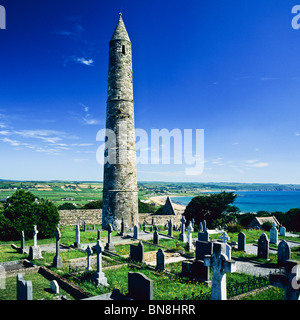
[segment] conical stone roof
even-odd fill
[[[130,39],[127,32],[125,25],[122,18],[122,14],[120,13],[119,19],[116,27],[114,31],[113,35],[111,39],[111,41],[118,40],[125,40],[130,41]]]

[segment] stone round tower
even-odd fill
[[[121,13],[118,22],[109,44],[109,62],[108,81],[107,102],[106,121],[107,139],[105,147],[105,151],[106,161],[104,165],[103,194],[102,228],[107,230],[108,224],[112,225],[114,230],[120,230],[123,217],[124,224],[127,229],[132,227],[138,223],[138,200],[136,166],[135,132],[134,119],[133,84],[132,75],[132,60],[131,43],[122,18]],[[109,137],[108,131],[114,132],[115,140]]]

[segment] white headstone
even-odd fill
[[[280,236],[285,236],[286,234],[286,228],[283,226],[281,226],[279,230],[280,234]]]
[[[270,231],[270,243],[275,244],[277,245],[278,241],[278,230],[277,230],[275,222],[273,222],[272,227]]]
[[[52,280],[50,283],[50,288],[54,294],[55,293],[58,294],[59,292],[59,286],[56,280]]]
[[[188,251],[193,251],[195,249],[193,244],[192,241],[192,233],[194,230],[192,224],[192,223],[190,220],[187,228],[188,233],[187,248]]]
[[[213,274],[212,281],[212,285],[211,300],[227,300],[226,277],[226,271],[231,273],[236,271],[236,267],[235,262],[228,259],[225,253],[226,251],[226,244],[222,243],[214,243],[213,250],[213,254],[210,256],[204,256],[204,265],[212,268]]]

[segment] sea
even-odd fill
[[[277,211],[286,212],[293,208],[300,208],[300,191],[237,191],[234,193],[238,194],[233,205],[235,205],[239,208],[242,213],[264,211],[273,212]],[[187,206],[193,197],[171,197],[172,202]]]

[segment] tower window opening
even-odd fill
[[[122,45],[122,54],[126,55],[125,54],[126,52],[125,49],[125,45]]]

